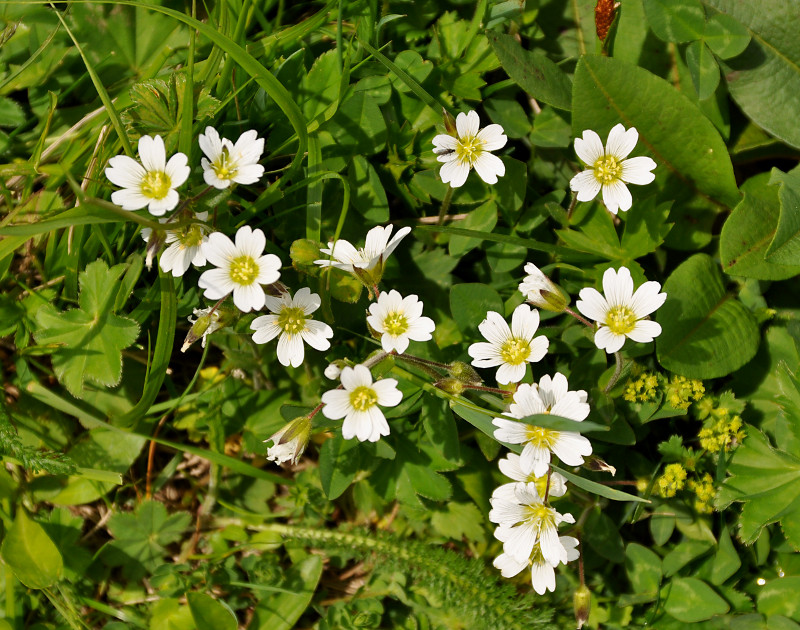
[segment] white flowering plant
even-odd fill
[[[783,0],[598,0],[588,3],[414,3],[343,0],[338,3],[88,3],[0,4],[0,349],[4,396],[0,409],[0,557],[3,567],[0,629],[383,628],[794,628],[800,621],[795,602],[800,494],[800,358],[795,279],[800,273],[798,130],[795,120],[800,55],[789,31],[797,10]]]

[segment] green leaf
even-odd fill
[[[654,601],[657,597],[661,582],[662,573],[661,558],[647,547],[634,543],[629,543],[625,551],[625,559],[627,575],[634,593],[638,595],[646,595],[648,599],[642,601]]]
[[[610,431],[610,426],[589,421],[577,421],[563,417],[547,414],[535,414],[521,419],[518,421],[556,431],[567,431],[581,433],[599,431]]]
[[[800,589],[800,576],[787,576],[771,580],[759,589],[757,600],[757,608],[759,613],[769,616],[780,615],[800,620],[800,600],[797,596]]]
[[[265,597],[255,606],[253,619],[248,627],[252,630],[291,630],[310,604],[323,570],[323,558],[318,555],[310,555],[301,562],[292,567],[287,573],[286,578],[296,585],[292,592],[272,595]]]
[[[619,531],[619,526],[612,521],[610,517],[597,508],[589,513],[583,533],[583,541],[589,544],[598,555],[613,563],[618,563],[624,561],[624,546]]]
[[[800,128],[796,123],[797,104],[796,96],[800,91],[800,49],[795,32],[786,26],[795,22],[797,15],[797,3],[793,0],[760,0],[756,5],[738,0],[704,0],[706,5],[713,8],[740,23],[752,37],[744,52],[724,63],[723,72],[732,98],[748,117],[768,132],[792,146],[800,149]]]
[[[541,51],[526,51],[513,37],[493,31],[487,31],[486,35],[501,64],[510,77],[514,81],[533,98],[563,110],[570,110],[572,105],[571,98],[571,83],[568,75]]]
[[[551,464],[551,468],[555,471],[561,474],[570,482],[576,486],[593,494],[617,501],[627,501],[639,503],[651,503],[648,499],[642,498],[593,481],[574,474],[556,465]],[[521,449],[512,449],[518,453]]]
[[[319,469],[322,488],[329,500],[333,500],[339,497],[351,484],[361,465],[361,454],[360,443],[356,439],[346,440],[338,432],[334,437],[324,442],[320,450]]]
[[[770,184],[779,184],[780,215],[775,235],[766,252],[765,259],[773,263],[788,265],[800,265],[800,174],[796,170],[789,173],[784,173],[774,168],[771,173]]]
[[[385,190],[377,173],[370,163],[361,155],[355,155],[352,159],[348,173],[350,184],[353,192],[352,204],[367,221],[378,223],[383,223],[389,220],[389,206]]]
[[[701,579],[689,577],[691,578],[676,578],[672,580],[670,591],[664,606],[667,613],[679,621],[686,623],[693,623],[709,619],[714,616],[726,613],[730,608],[727,602],[713,590]]]
[[[716,13],[708,19],[703,37],[704,41],[716,55],[723,59],[729,59],[742,53],[747,47],[751,39],[749,30],[735,19],[724,13]]]
[[[719,537],[719,544],[713,560],[710,579],[713,584],[718,585],[722,584],[735,573],[741,566],[741,560],[739,554],[734,546],[728,531],[727,527],[724,527]]]
[[[656,204],[655,197],[651,197],[633,205],[625,215],[625,227],[620,244],[626,258],[632,261],[655,251],[662,243],[674,225],[667,222],[670,212],[671,202]]]
[[[189,592],[186,597],[190,611],[198,630],[236,630],[238,627],[238,622],[236,617],[232,610],[225,604],[204,593],[194,592]]]
[[[627,127],[635,127],[639,133],[639,143],[636,154],[644,147],[658,165],[656,173],[665,168],[681,181],[682,185],[731,207],[738,203],[740,197],[735,181],[728,150],[718,132],[697,106],[666,81],[641,68],[613,58],[596,56],[581,58],[577,66],[573,86],[573,133],[579,137],[586,128],[596,131],[603,138],[614,125],[621,122]]]
[[[24,509],[20,506],[13,522],[5,535],[0,552],[3,560],[11,569],[19,581],[29,588],[42,589],[50,587],[61,578],[63,571],[63,560],[59,551],[47,534],[43,527],[29,517]]]
[[[431,525],[442,535],[460,542],[464,538],[473,542],[485,542],[486,536],[484,527],[485,517],[474,503],[458,503],[454,501],[450,501],[434,511],[431,520]]]
[[[477,208],[469,212],[465,219],[452,223],[456,227],[484,232],[491,232],[494,228],[497,222],[497,206],[494,201],[488,201]],[[481,239],[469,238],[455,235],[450,238],[449,245],[449,256],[459,257],[481,244]]]
[[[117,265],[109,269],[104,261],[97,260],[86,267],[79,277],[80,288],[79,308],[60,313],[49,307],[39,309],[36,319],[39,327],[34,334],[38,344],[57,344],[62,347],[53,352],[53,366],[57,377],[74,397],[82,397],[83,385],[86,380],[105,386],[114,386],[120,383],[122,372],[122,350],[133,344],[139,334],[139,325],[129,318],[117,316],[111,312],[117,289],[117,282],[125,269],[125,265]]]
[[[686,62],[691,75],[694,86],[700,100],[705,100],[712,96],[716,90],[720,79],[720,73],[719,68],[709,47],[702,41],[694,41],[687,46],[686,53]]]
[[[646,16],[651,28],[658,38],[666,42],[683,43],[702,38],[705,28],[705,14],[702,6],[698,0],[644,0],[643,3]]]
[[[475,283],[455,284],[450,291],[450,308],[454,319],[462,331],[478,334],[477,327],[486,317],[487,311],[495,311],[504,316],[504,308],[503,301],[495,290],[485,284]]]
[[[770,173],[762,173],[747,180],[741,187],[745,197],[734,209],[723,226],[720,238],[720,254],[723,270],[730,275],[769,280],[781,280],[800,274],[800,266],[779,265],[765,259],[766,250],[775,237],[780,211],[779,187],[769,185]]]
[[[657,321],[662,327],[662,333],[656,340],[658,360],[664,368],[691,378],[707,379],[724,376],[743,366],[754,356],[759,344],[759,331],[754,317],[746,307],[726,292],[724,281],[718,266],[707,254],[696,254],[677,267],[663,285],[668,299],[657,312]]]

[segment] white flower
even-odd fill
[[[315,260],[314,263],[323,267],[332,266],[353,274],[369,286],[377,284],[381,279],[385,262],[388,257],[394,250],[402,239],[411,231],[410,227],[400,228],[391,240],[392,225],[373,227],[367,234],[364,249],[357,249],[350,243],[343,239],[328,243],[328,248],[319,250],[323,253],[328,255],[333,259],[325,259]]]
[[[549,340],[543,336],[534,337],[539,324],[539,313],[523,303],[514,310],[512,317],[512,324],[510,328],[504,318],[498,312],[490,311],[479,326],[480,333],[489,341],[474,343],[468,349],[469,355],[473,358],[472,365],[479,368],[499,366],[496,377],[498,383],[505,384],[521,381],[524,376],[527,362],[539,362],[545,355],[549,346]]]
[[[538,477],[531,472],[525,472],[522,468],[520,462],[520,456],[514,453],[509,453],[505,459],[499,460],[498,464],[501,472],[515,482],[534,482],[540,495],[551,497],[563,497],[567,490],[567,479],[562,475],[555,471],[551,473],[549,481],[549,489],[547,488],[548,480],[547,474]],[[515,483],[504,484],[495,489],[492,496],[502,496],[513,497]]]
[[[266,296],[265,305],[273,313],[257,317],[251,324],[251,329],[256,331],[253,335],[253,341],[258,344],[266,343],[280,335],[277,350],[279,362],[285,366],[299,367],[304,359],[304,341],[317,350],[324,351],[330,348],[329,338],[333,337],[333,330],[326,324],[313,319],[310,314],[318,309],[321,303],[319,296],[305,287],[297,291],[293,298],[288,294],[283,294],[279,297]]]
[[[519,483],[515,485],[513,497],[501,496],[493,496],[490,500],[492,507],[488,518],[498,525],[494,534],[497,539],[504,543],[504,552],[517,562],[528,562],[537,543],[545,561],[555,566],[568,555],[559,540],[557,529],[561,522],[575,523],[575,518],[570,514],[561,514],[544,502],[537,491],[535,483]]]
[[[577,201],[589,201],[595,198],[598,192],[602,189],[603,203],[611,213],[617,214],[618,210],[627,211],[632,206],[632,197],[624,183],[643,185],[651,183],[656,176],[651,172],[657,165],[651,158],[643,156],[626,159],[637,143],[639,133],[633,127],[626,131],[622,124],[618,124],[610,130],[605,149],[596,131],[584,130],[582,138],[576,138],[574,145],[578,157],[587,165],[588,169],[574,176],[570,182],[571,191],[577,192]]]
[[[445,134],[436,135],[433,139],[434,149],[438,161],[444,163],[440,171],[441,180],[454,188],[462,186],[465,182],[472,167],[485,182],[492,185],[498,182],[498,176],[505,175],[505,167],[501,159],[489,152],[503,148],[508,140],[500,124],[491,124],[481,130],[479,116],[474,110],[466,113],[459,113],[456,119],[456,136]]]
[[[307,416],[302,416],[291,421],[264,442],[272,441],[273,445],[267,449],[267,459],[278,464],[288,462],[295,464],[304,451],[308,443],[311,431],[311,419]]]
[[[395,350],[400,354],[404,353],[409,345],[409,340],[420,341],[427,341],[431,339],[435,325],[432,319],[422,316],[423,304],[415,295],[410,295],[404,298],[396,290],[380,293],[376,303],[372,303],[369,307],[370,314],[367,318],[367,323],[372,329],[381,334],[381,342],[384,351],[389,352]]]
[[[206,258],[203,252],[203,244],[208,241],[207,235],[208,229],[203,225],[196,222],[175,230],[166,230],[165,243],[169,245],[161,255],[159,261],[159,265],[166,274],[171,272],[174,277],[180,277],[187,271],[190,266],[201,267],[206,264]],[[143,228],[141,234],[144,240],[149,242],[152,232],[151,228]],[[200,212],[195,215],[199,221],[206,221],[208,217],[208,212]],[[165,223],[165,219],[161,219],[160,223]]]
[[[397,381],[389,377],[373,382],[370,370],[365,366],[360,364],[353,367],[344,367],[341,374],[342,389],[336,389],[325,392],[322,397],[323,406],[322,411],[327,418],[334,419],[344,418],[342,433],[345,440],[355,437],[360,441],[376,442],[381,436],[389,435],[389,426],[382,412],[377,406],[394,407],[402,401],[402,394],[397,388]]]
[[[559,286],[554,283],[533,263],[527,263],[523,269],[528,274],[519,285],[519,290],[531,304],[538,308],[562,313],[569,302],[569,298]]]
[[[243,184],[252,184],[258,181],[264,172],[264,166],[257,164],[264,149],[264,138],[257,138],[256,130],[250,130],[242,134],[235,144],[225,138],[220,138],[218,133],[213,127],[207,126],[204,134],[200,134],[199,139],[200,146],[206,157],[201,159],[204,178],[207,184],[218,189],[228,188],[232,182]]]
[[[595,335],[594,339],[596,346],[610,354],[620,350],[627,337],[638,343],[648,343],[663,332],[661,326],[656,322],[644,319],[660,307],[667,298],[667,293],[660,293],[661,285],[654,281],[645,282],[634,292],[634,284],[629,270],[623,266],[617,272],[612,268],[607,269],[603,276],[603,288],[605,297],[593,288],[585,288],[581,290],[576,306],[583,315],[598,322],[600,326]]]
[[[547,591],[553,592],[555,588],[555,573],[554,568],[558,564],[576,560],[580,555],[577,549],[578,541],[575,537],[563,536],[559,538],[559,543],[564,550],[564,554],[560,557],[560,562],[554,565],[544,559],[539,546],[535,546],[531,558],[523,562],[518,561],[508,554],[503,553],[494,560],[493,565],[500,570],[503,577],[509,578],[515,576],[527,567],[531,566],[531,577],[533,589],[541,596]]]
[[[199,278],[199,287],[205,290],[204,295],[209,299],[218,300],[233,292],[233,301],[237,308],[244,312],[261,309],[265,302],[265,294],[261,285],[271,284],[279,280],[281,260],[273,254],[262,255],[267,242],[264,233],[259,229],[253,230],[248,226],[240,227],[235,236],[235,244],[224,234],[217,232],[211,234],[204,246],[204,253],[209,263],[219,268],[205,271]]]
[[[331,362],[325,369],[323,373],[325,377],[331,380],[335,380],[339,379],[341,374],[342,368],[337,362]]]
[[[137,210],[148,206],[149,212],[157,217],[176,207],[179,201],[179,195],[175,189],[184,183],[190,174],[187,157],[182,153],[176,153],[167,162],[164,142],[160,136],[151,137],[146,135],[140,138],[138,144],[138,153],[142,164],[125,155],[119,155],[109,159],[109,166],[105,171],[106,177],[114,184],[124,189],[112,192],[111,201],[126,210]]]
[[[522,471],[540,477],[547,474],[552,452],[566,465],[577,466],[584,462],[583,457],[591,454],[592,450],[589,440],[577,432],[551,430],[525,423],[495,417],[493,424],[499,428],[494,431],[495,439],[513,444],[525,444],[519,462]],[[554,377],[544,375],[537,385],[521,384],[515,393],[507,415],[518,419],[537,414],[550,414],[576,421],[583,421],[588,415],[591,407],[586,403],[587,395],[584,390],[569,391],[566,376],[557,372]]]

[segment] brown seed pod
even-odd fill
[[[610,27],[614,19],[616,10],[618,4],[613,0],[598,0],[595,9],[595,21],[597,36],[603,42],[606,38]]]

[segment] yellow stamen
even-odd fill
[[[231,263],[229,273],[231,280],[237,284],[245,286],[253,284],[258,276],[260,271],[257,263],[251,256],[247,255],[236,257]]]
[[[622,173],[622,163],[613,156],[608,155],[604,155],[595,162],[594,167],[594,177],[602,184],[607,185],[612,183],[619,179]]]
[[[143,178],[140,186],[141,192],[144,196],[152,199],[161,200],[167,196],[171,188],[171,179],[164,171],[148,171]]]
[[[376,392],[371,387],[363,386],[359,386],[350,393],[350,402],[352,407],[357,411],[365,411],[377,404],[378,398]]]

